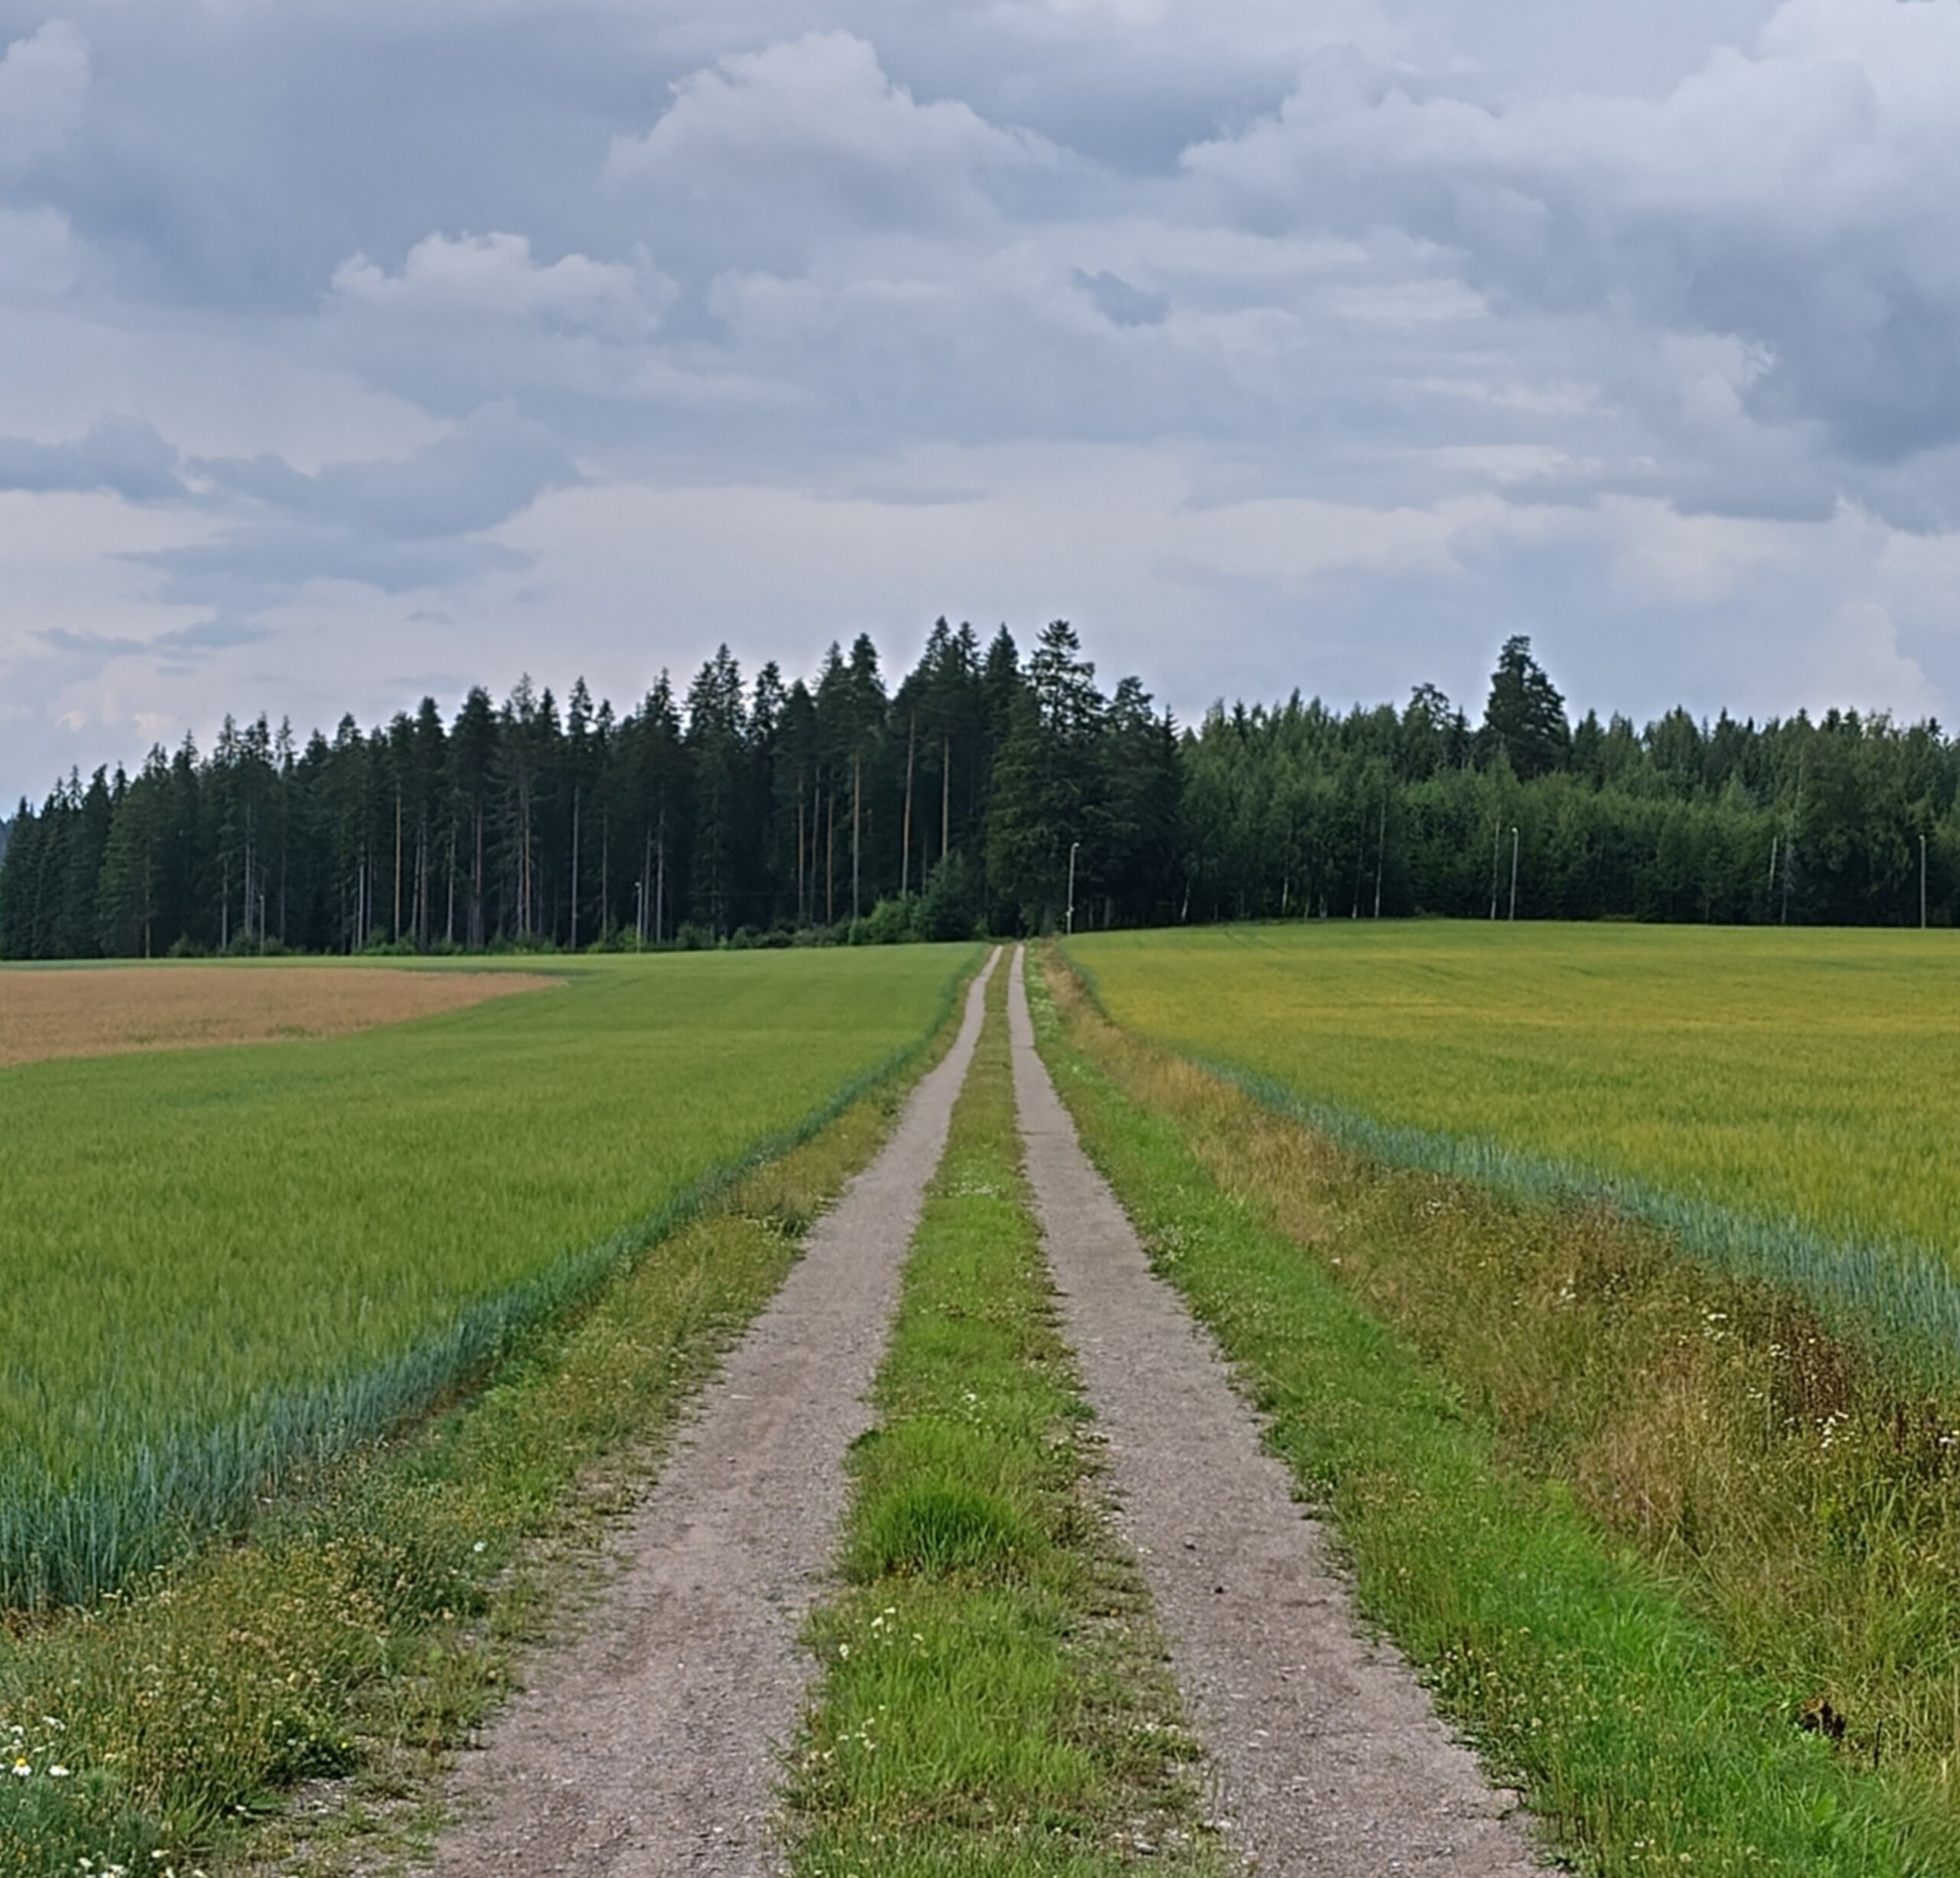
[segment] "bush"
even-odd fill
[[[916,936],[930,940],[961,940],[979,936],[982,916],[982,884],[977,866],[962,853],[955,853],[944,858],[931,871],[919,908]]]
[[[851,922],[849,942],[854,945],[871,945],[908,943],[920,937],[917,918],[919,904],[918,896],[907,895],[879,900],[869,914]]]

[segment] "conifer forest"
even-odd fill
[[[1765,721],[1572,717],[1524,636],[1505,642],[1475,714],[1425,684],[1399,706],[1219,705],[1183,726],[1131,676],[1105,688],[1073,628],[1054,620],[1023,651],[1005,625],[989,638],[940,620],[912,670],[893,682],[868,635],[830,650],[809,681],[765,665],[750,676],[725,646],[680,689],[663,673],[623,713],[576,681],[563,699],[523,677],[501,703],[479,686],[449,716],[433,697],[370,728],[346,716],[331,733],[228,718],[211,750],[155,748],[139,770],[73,774],[8,823],[0,868],[0,956],[14,960],[287,951],[334,953],[857,942],[1277,917],[1492,917],[1880,925],[1952,924],[1960,911],[1960,749],[1938,726],[1842,711]]]

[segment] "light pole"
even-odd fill
[[[1923,931],[1927,926],[1928,900],[1927,883],[1927,836],[1922,832],[1919,838],[1920,855],[1920,926]]]
[[[1494,922],[1497,917],[1499,887],[1500,845],[1503,824],[1500,819],[1494,826],[1494,844],[1491,908],[1490,918]]]
[[[1513,837],[1513,853],[1512,858],[1508,918],[1514,922],[1516,913],[1519,852],[1519,828],[1513,823],[1511,830]]]
[[[1072,929],[1077,854],[1081,845],[1080,840],[1070,843],[1065,918],[1065,936],[1072,936]]]

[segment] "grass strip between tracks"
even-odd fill
[[[852,1452],[856,1490],[843,1552],[848,1588],[812,1618],[809,1635],[825,1672],[790,1772],[794,1868],[803,1878],[1095,1878],[1136,1867],[1200,1874],[1218,1871],[1215,1848],[1197,1818],[1196,1759],[1142,1585],[1099,1506],[1089,1412],[1054,1317],[1053,1291],[1020,1166],[1001,969],[989,990],[988,1020],[909,1258],[894,1338],[874,1390],[881,1421]]]
[[[807,1225],[884,1140],[908,1086],[953,1039],[952,1019],[897,1077],[860,1095],[809,1137],[743,1175],[660,1243],[633,1258],[575,1313],[533,1329],[479,1389],[384,1446],[327,1469],[262,1510],[246,1542],[208,1551],[84,1609],[24,1620],[0,1640],[0,1742],[16,1777],[0,1779],[0,1878],[100,1871],[337,1873],[416,1842],[433,1830],[440,1751],[465,1739],[505,1691],[514,1651],[547,1627],[605,1520],[632,1504],[685,1401],[786,1274]],[[337,1776],[315,1814],[283,1816],[281,1793],[314,1776]]]
[[[1874,1780],[1820,1736],[1800,1732],[1787,1688],[1732,1660],[1716,1628],[1690,1609],[1669,1574],[1584,1516],[1568,1484],[1510,1464],[1491,1421],[1465,1404],[1466,1391],[1353,1297],[1340,1275],[1342,1232],[1363,1209],[1352,1193],[1316,1194],[1328,1216],[1315,1257],[1275,1226],[1271,1195],[1221,1186],[1192,1143],[1200,1133],[1250,1129],[1259,1114],[1245,1095],[1106,1024],[1072,978],[1030,976],[1038,1036],[1088,1150],[1131,1213],[1156,1265],[1221,1340],[1305,1497],[1328,1514],[1352,1564],[1364,1611],[1393,1635],[1421,1668],[1444,1711],[1475,1741],[1498,1775],[1518,1783],[1556,1843],[1583,1870],[1879,1877],[1955,1870],[1953,1814],[1923,1783]],[[1368,1171],[1348,1156],[1349,1180],[1429,1178]]]

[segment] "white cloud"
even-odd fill
[[[331,296],[347,305],[448,324],[466,324],[475,320],[531,321],[550,328],[590,333],[605,340],[629,341],[650,338],[676,290],[674,282],[653,266],[643,249],[631,264],[597,262],[581,254],[568,254],[548,265],[533,260],[527,238],[504,231],[455,238],[431,233],[410,250],[400,272],[392,275],[361,254],[348,259],[332,274]]]
[[[780,233],[809,234],[812,214],[830,224],[896,230],[993,219],[998,185],[1034,175],[1053,180],[1066,166],[1062,151],[1030,131],[994,125],[957,98],[921,103],[885,74],[873,45],[844,31],[818,31],[755,52],[731,54],[675,84],[673,104],[645,135],[615,137],[605,165],[610,180],[661,193],[668,214],[685,205],[698,215],[727,215]]]
[[[0,172],[19,171],[62,146],[81,123],[91,75],[90,46],[79,30],[66,21],[52,20],[31,36],[12,41],[0,63]]]

